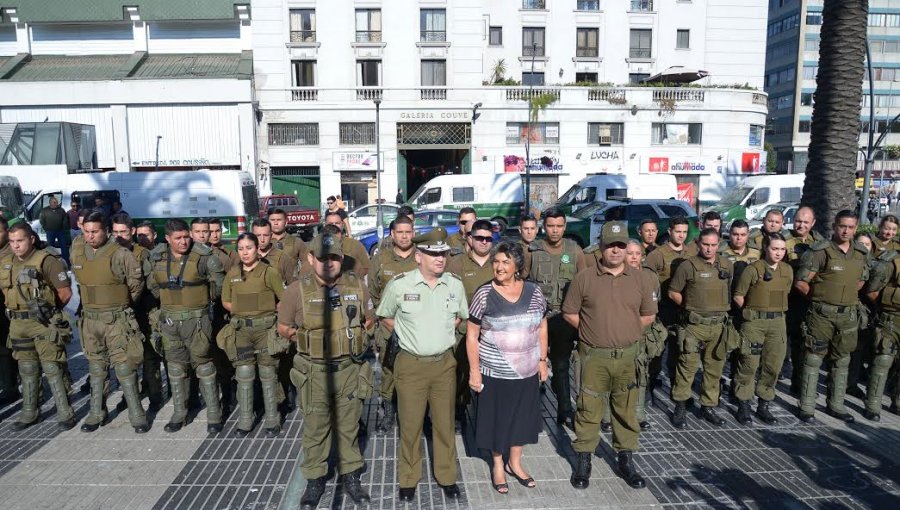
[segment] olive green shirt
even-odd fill
[[[273,269],[264,262],[261,262],[249,272],[241,272],[241,266],[234,266],[226,275],[222,289],[221,298],[222,302],[233,303],[232,295],[234,288],[241,285],[250,278],[265,278],[265,286],[274,293],[277,301],[281,301],[285,286],[278,271]],[[246,317],[264,317],[276,312],[276,310],[260,311],[255,314],[241,314],[235,316]]]
[[[682,294],[682,308],[689,310],[702,311],[708,303],[698,302],[692,302],[690,297],[689,286],[696,284],[701,279],[724,279],[719,276],[726,276],[727,284],[730,292],[734,268],[730,260],[718,255],[713,263],[698,256],[694,256],[686,260],[678,266],[669,282],[668,290]],[[729,311],[731,304],[730,297],[722,303],[716,303],[714,308],[721,308],[722,312]],[[690,260],[697,260],[700,264],[701,270],[697,271]],[[701,301],[705,301],[708,297],[704,296]],[[721,270],[725,272],[720,274]]]
[[[420,270],[417,268],[393,278],[388,284],[376,313],[379,317],[394,319],[394,328],[399,338],[399,344],[402,349],[419,356],[428,356],[440,354],[456,345],[456,321],[468,319],[468,305],[463,284],[459,278],[448,272],[443,273],[433,289],[426,283]]]
[[[761,253],[758,249],[749,247],[749,245],[745,246],[743,253],[738,253],[734,248],[727,244],[723,249],[720,249],[718,253],[733,263],[738,262],[742,262],[751,263],[761,259]]]
[[[416,269],[417,265],[415,259],[415,249],[413,249],[407,257],[400,257],[393,249],[392,245],[387,250],[381,251],[372,259],[370,279],[368,277],[369,290],[373,305],[377,308],[380,303],[382,294],[388,282],[396,276],[402,273]]]
[[[447,263],[446,270],[456,275],[462,279],[464,287],[466,291],[466,299],[471,300],[477,289],[482,285],[492,280],[494,274],[490,254],[483,265],[479,265],[472,256],[474,250],[470,250],[453,256]]]

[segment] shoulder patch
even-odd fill
[[[592,244],[583,250],[583,253],[588,254],[593,253],[599,250],[600,249],[599,244]]]
[[[823,240],[819,240],[810,245],[809,249],[813,251],[821,251],[826,249],[829,245],[829,241]]]
[[[208,246],[203,244],[193,243],[192,251],[201,255],[208,255],[212,254],[212,249]]]

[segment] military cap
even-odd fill
[[[443,227],[436,227],[436,228],[426,233],[415,236],[412,241],[418,249],[426,251],[439,252],[449,251],[452,248],[446,243],[447,233]]]
[[[341,241],[338,237],[325,233],[319,235],[314,238],[309,247],[309,251],[317,258],[324,258],[330,255],[334,255],[343,256],[342,245]]]
[[[627,231],[627,227],[625,223],[620,221],[608,221],[603,226],[601,231],[600,240],[602,245],[607,246],[613,243],[620,243],[627,244],[629,239]]]

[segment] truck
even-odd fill
[[[24,205],[24,198],[22,189],[18,179],[13,176],[2,175],[0,178],[0,213],[9,221],[21,215]]]
[[[474,207],[478,217],[496,222],[502,233],[509,226],[516,226],[524,210],[524,188],[521,175],[512,173],[479,175],[463,174],[441,175],[433,178],[421,186],[407,202],[416,210],[424,210],[441,209],[458,210],[464,207]]]
[[[560,197],[554,206],[560,208],[565,214],[569,215],[581,208],[596,202],[624,199],[676,199],[678,195],[676,177],[671,175],[614,174],[601,173],[587,175]]]
[[[306,241],[310,240],[316,235],[321,217],[319,210],[316,208],[311,208],[301,205],[298,199],[295,195],[268,195],[260,198],[259,203],[259,217],[266,217],[270,208],[280,208],[286,212],[287,220],[287,225],[286,229],[289,234],[299,234],[302,239]]]
[[[806,174],[788,174],[786,175],[758,175],[747,177],[734,186],[729,188],[716,205],[708,209],[717,212],[722,216],[723,226],[727,229],[734,220],[753,218],[764,208],[770,205],[778,203],[800,203]]]

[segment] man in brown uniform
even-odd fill
[[[361,278],[365,278],[369,271],[369,257],[362,243],[339,230],[340,237],[342,250],[344,254],[343,271],[352,271]],[[340,230],[342,223],[339,214],[328,212],[324,219],[325,225],[333,225]]]
[[[287,222],[287,214],[282,208],[270,208],[267,212],[267,216],[272,228],[272,241],[275,246],[290,255],[294,260],[302,265],[306,263],[308,251],[306,244],[298,237],[288,234],[286,230]]]
[[[258,250],[261,259],[267,262],[272,267],[276,268],[281,276],[286,286],[296,280],[296,262],[292,257],[276,247],[272,241],[272,229],[268,220],[259,218],[253,221],[251,225],[251,231],[257,238],[259,243]]]
[[[643,250],[644,257],[648,255],[657,248],[656,242],[658,234],[658,227],[654,220],[650,219],[645,219],[640,223],[638,232]]]
[[[625,264],[625,249],[628,241],[626,224],[612,220],[603,225],[601,245],[603,255],[599,266],[587,268],[577,273],[563,302],[562,311],[564,319],[578,330],[581,383],[578,409],[575,421],[576,440],[572,443],[577,457],[570,483],[577,489],[588,488],[591,469],[591,456],[598,446],[600,423],[604,410],[603,395],[609,391],[612,416],[613,448],[617,451],[619,473],[632,488],[645,487],[645,481],[632,465],[632,453],[637,450],[640,428],[634,411],[637,392],[635,360],[644,328],[653,323],[657,309],[656,283],[643,276],[641,272]]]
[[[4,313],[0,313],[0,405],[6,405],[14,402],[20,398],[17,380],[18,368],[17,363],[13,357],[12,352],[7,346],[7,340],[9,329],[9,320]],[[11,252],[7,242],[8,220],[0,214],[0,258]],[[0,307],[4,306],[3,296],[0,292]]]
[[[790,344],[787,360],[792,365],[790,392],[795,395],[799,395],[804,354],[803,353],[804,345],[801,326],[809,307],[809,300],[794,287],[789,294],[789,305],[786,316],[788,340]],[[814,244],[823,240],[823,236],[813,229],[816,222],[814,211],[808,206],[802,206],[795,212],[793,228],[786,237],[786,255],[784,260],[790,264],[795,274],[800,267],[800,260],[804,253]]]
[[[772,208],[765,215],[761,229],[756,231],[751,235],[748,243],[751,248],[761,249],[763,234],[768,233],[778,233],[787,234],[783,232],[784,218],[783,211]]]
[[[538,233],[538,221],[533,215],[526,215],[520,219],[519,228],[521,237],[519,242],[523,248],[524,260],[525,262],[523,271],[525,273],[519,276],[523,278],[527,279],[531,263],[531,258],[529,248],[536,238]]]
[[[214,341],[211,345],[211,352],[217,371],[217,376],[222,392],[222,402],[223,410],[226,417],[234,402],[233,394],[234,382],[234,368],[227,355]],[[207,244],[222,266],[226,275],[235,263],[240,263],[236,250],[229,252],[225,250],[222,241],[223,228],[221,218],[209,218],[209,236]],[[228,320],[228,313],[222,305],[222,300],[220,296],[214,299],[213,306],[212,337],[216,338]]]
[[[209,226],[208,219],[198,217],[192,219],[190,225],[190,236],[196,244],[207,245],[209,240],[210,231]]]
[[[220,262],[227,273],[235,263],[238,263],[239,261],[236,251],[227,251],[222,242],[222,220],[218,218],[209,218],[209,240],[208,244]]]
[[[451,256],[459,253],[467,249],[466,237],[477,218],[477,213],[475,209],[471,207],[464,207],[459,210],[457,224],[459,227],[458,233],[448,236],[447,243],[451,248]]]

